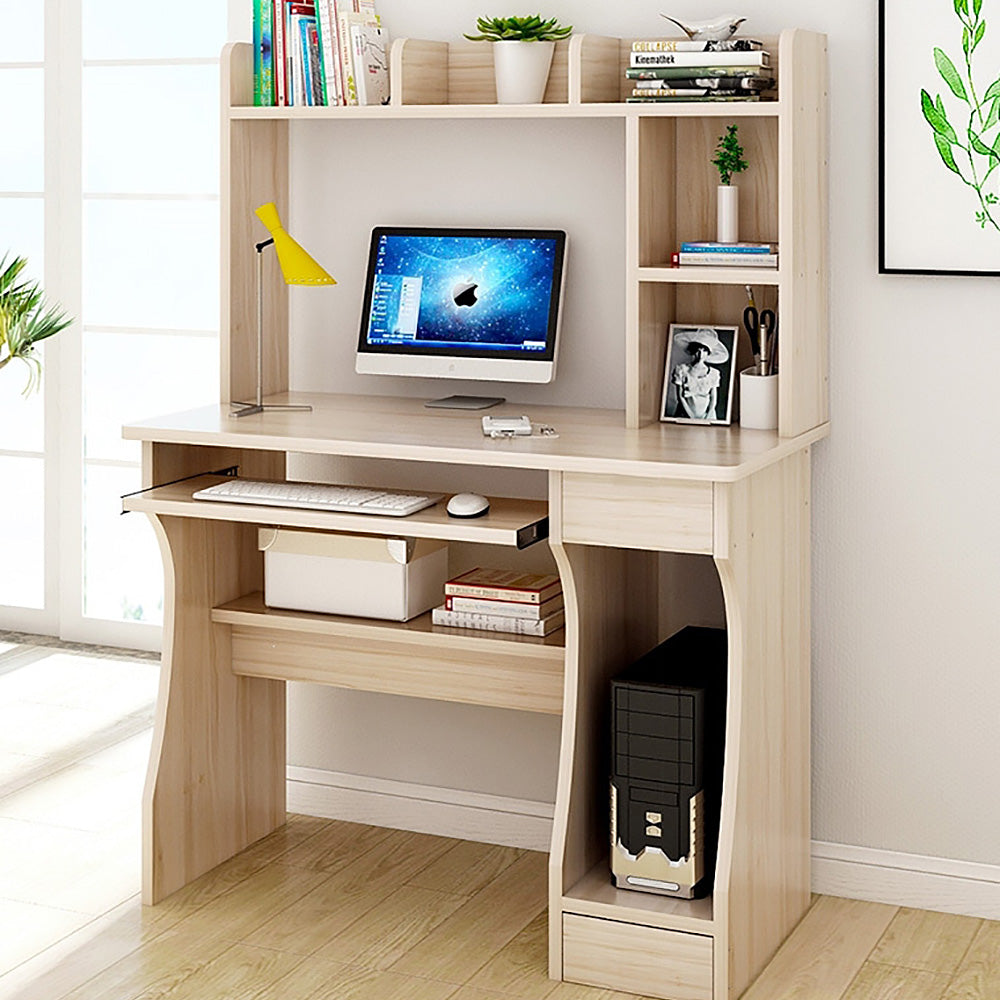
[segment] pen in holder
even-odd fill
[[[776,429],[778,424],[778,373],[765,375],[757,373],[759,368],[755,365],[740,371],[740,425],[745,428],[760,429]]]

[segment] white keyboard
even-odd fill
[[[392,516],[406,516],[436,503],[443,495],[421,496],[360,487],[290,482],[268,482],[234,478],[193,493],[193,499],[261,505]]]

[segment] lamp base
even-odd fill
[[[262,404],[234,401],[231,405],[241,408],[233,411],[228,415],[237,418],[262,413],[266,411],[311,411],[313,408],[309,405],[296,405]]]

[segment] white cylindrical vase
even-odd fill
[[[717,242],[724,243],[736,243],[739,239],[739,213],[738,188],[733,185],[719,185],[717,189]]]
[[[778,427],[778,374],[760,375],[756,373],[756,366],[740,371],[740,425],[745,428],[772,430]]]
[[[555,46],[555,41],[524,41],[506,40],[492,43],[497,99],[498,104],[530,104],[542,102],[547,83]]]

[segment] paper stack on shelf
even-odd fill
[[[564,626],[564,605],[560,579],[556,575],[526,573],[477,567],[450,580],[445,585],[445,603],[432,611],[432,624],[538,636],[546,636]]]
[[[723,243],[711,241],[685,242],[681,244],[680,251],[674,255],[673,263],[686,266],[696,265],[778,268],[778,245],[774,243],[757,243],[751,242]]]
[[[640,40],[633,43],[626,79],[633,85],[627,102],[700,101],[757,101],[775,85],[770,63],[770,55],[756,39],[733,38],[721,41],[696,41],[673,39]]]

